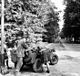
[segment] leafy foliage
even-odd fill
[[[6,0],[5,5],[5,24],[6,22],[5,27],[5,41],[8,46],[13,47],[16,42],[18,39],[18,37],[26,38],[27,40],[27,44],[29,47],[33,44],[37,44],[38,42],[42,42],[42,38],[43,32],[46,32],[53,33],[49,35],[55,35],[55,33],[59,33],[55,30],[58,28],[58,16],[56,12],[54,10],[49,4],[50,3],[46,1],[48,0]],[[52,30],[51,31],[45,27],[48,25],[48,27],[52,28]],[[13,44],[13,46],[9,46],[12,44]],[[55,32],[52,32],[53,31]]]

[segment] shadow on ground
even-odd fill
[[[20,72],[34,72],[32,66],[33,65],[27,65],[29,66],[25,65],[23,65],[25,66],[21,68]]]

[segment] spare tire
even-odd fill
[[[34,64],[33,65],[33,70],[36,72],[42,72],[43,68],[42,66],[41,59],[37,58],[39,59],[36,59]]]
[[[50,64],[53,65],[57,64],[58,62],[58,56],[56,54],[52,54],[54,55],[51,55]]]

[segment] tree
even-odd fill
[[[16,41],[18,36],[24,37],[27,38],[28,46],[31,46],[31,44],[36,44],[44,39],[42,39],[43,34],[44,34],[51,39],[53,38],[53,39],[57,36],[58,32],[57,28],[58,29],[59,28],[58,25],[58,12],[57,14],[54,10],[54,4],[53,6],[49,4],[50,3],[46,0],[35,0],[37,1],[33,0],[6,0],[5,3],[5,27],[4,31],[5,29],[5,42],[9,44],[10,46],[10,43],[14,41],[14,45]],[[48,29],[47,27],[48,25]],[[45,34],[46,33],[48,34]]]
[[[63,30],[65,37],[70,37],[68,38],[74,37],[75,41],[79,39],[80,35],[80,30],[79,32],[80,28],[80,18],[79,20],[80,14],[80,4],[77,4],[79,3],[72,1],[74,0],[66,0],[67,2],[64,16],[64,26]],[[79,0],[76,1],[79,1],[80,2]]]
[[[48,23],[44,25],[44,26],[47,31],[48,32],[44,32],[43,41],[47,41],[50,42],[50,43],[55,41],[55,40],[58,36],[59,30],[59,26],[58,22],[59,20],[59,16],[58,18],[59,13],[54,10],[55,9],[57,8],[54,6],[55,5],[49,2],[48,6],[50,6],[49,10],[50,8],[50,12],[48,14],[49,19]]]

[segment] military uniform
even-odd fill
[[[22,67],[23,63],[24,51],[26,50],[27,46],[25,43],[25,39],[22,39],[18,41],[17,52],[18,62],[17,60],[16,70],[19,71],[20,71],[21,67]]]

